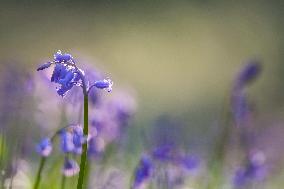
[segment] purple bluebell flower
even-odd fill
[[[43,70],[50,67],[52,64],[52,62],[48,62],[43,64],[37,68],[37,71]]]
[[[84,137],[82,127],[79,125],[73,125],[61,130],[60,134],[61,138],[61,150],[65,153],[73,153],[78,154],[82,153],[82,146],[85,141],[86,143],[86,138]]]
[[[236,79],[234,88],[236,89],[234,90],[240,90],[242,89],[248,84],[256,78],[260,74],[261,68],[259,61],[255,60],[251,60],[250,62],[246,64],[237,76]]]
[[[134,181],[133,184],[133,188],[137,188],[145,182],[145,181],[149,179],[151,175],[153,170],[153,166],[152,161],[147,155],[143,155],[141,158],[137,168],[136,168]]]
[[[185,168],[189,170],[190,170],[194,169],[198,167],[200,163],[200,159],[195,156],[188,155],[184,155],[186,156],[181,157],[178,161],[180,165],[181,165]]]
[[[152,156],[153,158],[162,162],[165,162],[170,163],[177,166],[185,168],[188,170],[190,170],[194,169],[198,167],[200,163],[200,161],[196,156],[188,155],[190,154],[185,154],[179,149],[177,149],[177,147],[173,145],[168,145],[163,145],[154,149],[152,152]]]
[[[245,87],[255,79],[260,74],[261,68],[260,64],[258,61],[254,60],[245,65],[238,75],[236,77],[232,91],[231,98],[232,107],[232,111],[234,118],[235,122],[237,126],[244,125],[247,121],[249,117],[250,113],[250,109],[245,89],[247,89]]]
[[[57,63],[63,63],[71,61],[73,64],[74,62],[72,55],[66,53],[62,54],[60,50],[58,52],[54,54],[54,61]]]
[[[64,165],[62,171],[63,175],[67,177],[70,177],[75,175],[79,173],[80,169],[79,166],[76,161],[75,161],[71,159],[66,157],[64,161]]]
[[[112,90],[113,82],[109,79],[103,79],[105,80],[96,81],[94,84],[94,86],[100,89],[105,89],[109,92],[113,91]]]
[[[130,119],[134,114],[136,110],[137,105],[134,96],[130,93],[128,93],[124,91],[120,91],[116,90],[116,93],[113,94],[106,106],[107,110],[107,111],[111,112],[111,116],[120,126],[121,127],[125,127],[127,126]]]
[[[265,161],[264,153],[258,152],[249,157],[248,162],[244,165],[246,166],[241,167],[237,170],[233,179],[234,186],[238,188],[239,188],[243,187],[252,182],[258,182],[263,180],[266,178],[268,169],[267,168]]]
[[[87,142],[86,141],[86,140],[84,136],[82,127],[78,125],[77,125],[73,127],[73,140],[74,148],[74,152],[78,154],[82,153],[82,147],[83,143]]]
[[[75,147],[73,141],[73,137],[72,133],[65,129],[63,130],[62,130],[60,134],[61,138],[61,149],[63,152],[64,153],[69,153],[74,151]]]
[[[43,139],[42,139],[40,143],[37,145],[36,150],[40,155],[44,157],[48,157],[52,151],[52,144],[49,138],[45,138]]]
[[[105,144],[104,140],[100,137],[91,137],[89,141],[88,142],[88,154],[91,156],[95,157],[99,157],[103,152],[105,148]]]
[[[109,79],[100,80],[96,81],[94,85],[90,86],[89,85],[89,81],[86,81],[85,75],[84,71],[78,68],[73,58],[70,54],[64,54],[63,55],[61,51],[58,51],[54,56],[54,60],[40,66],[37,70],[39,71],[45,69],[49,67],[53,64],[55,65],[52,76],[51,77],[51,82],[53,82],[59,84],[59,87],[57,88],[57,92],[60,96],[64,97],[67,93],[69,91],[74,87],[72,86],[78,86],[82,87],[85,94],[89,93],[89,90],[94,86],[97,88],[102,89],[106,89],[109,93],[112,89],[113,82]]]
[[[173,149],[173,145],[168,145],[170,144],[166,145],[166,144],[155,148],[152,152],[152,157],[158,160],[163,161],[173,161],[175,159],[175,155],[176,155]]]

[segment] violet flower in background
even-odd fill
[[[68,153],[81,154],[82,152],[82,146],[85,141],[86,143],[86,140],[83,134],[83,130],[81,126],[79,125],[73,125],[63,129],[60,131],[61,143],[61,149],[63,153]]]
[[[151,175],[153,171],[154,166],[150,157],[146,155],[142,155],[141,159],[140,160],[138,165],[134,174],[133,189],[134,189],[141,187],[149,178],[150,180]]]
[[[43,139],[42,139],[40,143],[37,146],[36,150],[40,155],[45,157],[49,156],[52,151],[52,144],[49,138],[45,138]]]
[[[177,146],[171,145],[164,145],[166,146],[161,146],[154,149],[152,153],[152,156],[154,160],[157,160],[161,162],[168,163],[172,164],[176,166],[182,167],[188,170],[192,170],[197,168],[199,166],[200,162],[199,158],[196,158],[198,157],[192,155],[186,154],[182,151],[182,149],[175,147]]]
[[[232,91],[231,100],[232,106],[232,110],[234,117],[235,122],[237,126],[245,125],[249,118],[250,111],[246,91],[246,87],[254,80],[259,76],[261,69],[261,67],[259,61],[253,60],[249,62],[248,62],[238,74],[235,79]]]
[[[252,110],[248,101],[246,87],[251,82],[256,79],[260,72],[261,68],[259,62],[255,61],[251,61],[246,65],[244,67],[238,75],[237,75],[232,92],[232,110],[234,117],[235,123],[240,131],[239,133],[240,137],[240,141],[242,149],[245,154],[244,164],[236,170],[234,178],[233,183],[236,188],[240,188],[247,187],[250,183],[262,181],[267,175],[267,169],[265,161],[265,156],[262,152],[254,150],[254,130],[253,126],[251,122],[252,116],[251,117]]]
[[[112,96],[93,107],[90,107],[90,130],[89,139],[90,137],[89,145],[89,149],[90,155],[94,155],[95,157],[100,154],[102,154],[104,150],[107,145],[113,142],[118,142],[122,139],[127,137],[125,135],[128,123],[135,113],[136,109],[136,103],[135,99],[132,94],[125,91],[121,92],[115,92]]]
[[[260,73],[262,68],[261,69],[260,61],[256,60],[250,60],[240,71],[237,76],[234,83],[234,90],[237,91],[243,90],[245,87],[258,77]]]
[[[258,182],[263,181],[266,177],[268,173],[268,169],[266,164],[265,163],[265,157],[263,153],[259,151],[254,153],[249,157],[249,158],[247,163],[242,167],[241,167],[237,170],[233,179],[234,186],[237,188],[242,188],[253,182]]]
[[[0,75],[0,122],[0,141],[1,145],[0,160],[0,168],[1,172],[0,181],[4,182],[4,180],[12,177],[17,173],[18,169],[14,169],[13,174],[10,174],[11,167],[14,167],[14,163],[16,158],[23,157],[30,153],[34,146],[31,135],[35,133],[33,129],[34,124],[33,115],[35,111],[33,104],[33,98],[31,95],[33,91],[34,86],[30,76],[27,71],[25,67],[19,62],[10,61],[6,63],[1,62],[1,64],[6,64],[6,66],[1,66]]]
[[[73,176],[79,173],[80,168],[79,167],[79,166],[76,161],[69,158],[65,157],[64,161],[64,165],[62,169],[62,172],[64,176],[69,177]]]

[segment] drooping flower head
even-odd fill
[[[249,103],[248,100],[246,90],[245,90],[247,85],[257,78],[258,75],[260,74],[261,68],[259,61],[255,60],[252,60],[243,67],[236,77],[231,94],[232,113],[233,113],[234,120],[237,126],[244,125],[247,121],[249,117],[250,111]]]
[[[80,154],[82,151],[82,146],[85,141],[86,143],[86,137],[84,137],[83,130],[81,126],[79,125],[72,125],[68,127],[61,130],[60,134],[61,138],[61,149],[63,153],[71,153]]]
[[[234,86],[234,90],[241,90],[247,85],[252,82],[252,81],[258,77],[261,71],[261,66],[259,61],[257,60],[251,60],[245,65],[244,66],[240,71],[237,76],[235,80]]]
[[[49,138],[45,138],[41,140],[41,142],[37,145],[36,149],[39,154],[44,157],[45,157],[49,156],[52,151],[52,144]]]
[[[68,91],[70,91],[73,87],[74,86],[79,86],[83,88],[83,92],[87,94],[88,93],[90,88],[95,87],[101,89],[106,89],[109,93],[112,89],[113,82],[109,79],[106,79],[95,81],[94,85],[90,86],[89,85],[89,81],[86,81],[85,75],[84,71],[77,67],[77,66],[72,55],[65,53],[63,53],[59,50],[58,52],[54,54],[54,56],[53,61],[48,62],[40,66],[37,70],[38,71],[46,69],[54,65],[54,69],[51,78],[51,82],[53,82],[59,85],[58,89],[57,87],[57,92],[60,96],[64,97]]]
[[[73,160],[67,157],[65,157],[64,164],[62,170],[63,175],[67,177],[70,177],[75,175],[79,173],[80,170],[79,166],[76,161]]]

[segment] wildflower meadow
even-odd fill
[[[2,1],[0,9],[0,188],[6,189],[282,189],[284,185],[284,84],[284,48],[284,2],[275,0],[269,1],[195,1],[127,1],[73,1]]]

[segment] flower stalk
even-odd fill
[[[83,150],[81,156],[80,169],[78,181],[77,185],[77,189],[82,189],[83,187],[85,171],[85,169],[87,162],[87,143],[86,141],[83,145]],[[86,92],[84,95],[84,125],[83,132],[85,136],[88,136],[88,95]]]
[[[46,161],[46,157],[42,156],[40,162],[39,168],[37,174],[35,183],[33,189],[38,189],[41,177],[41,174]]]

